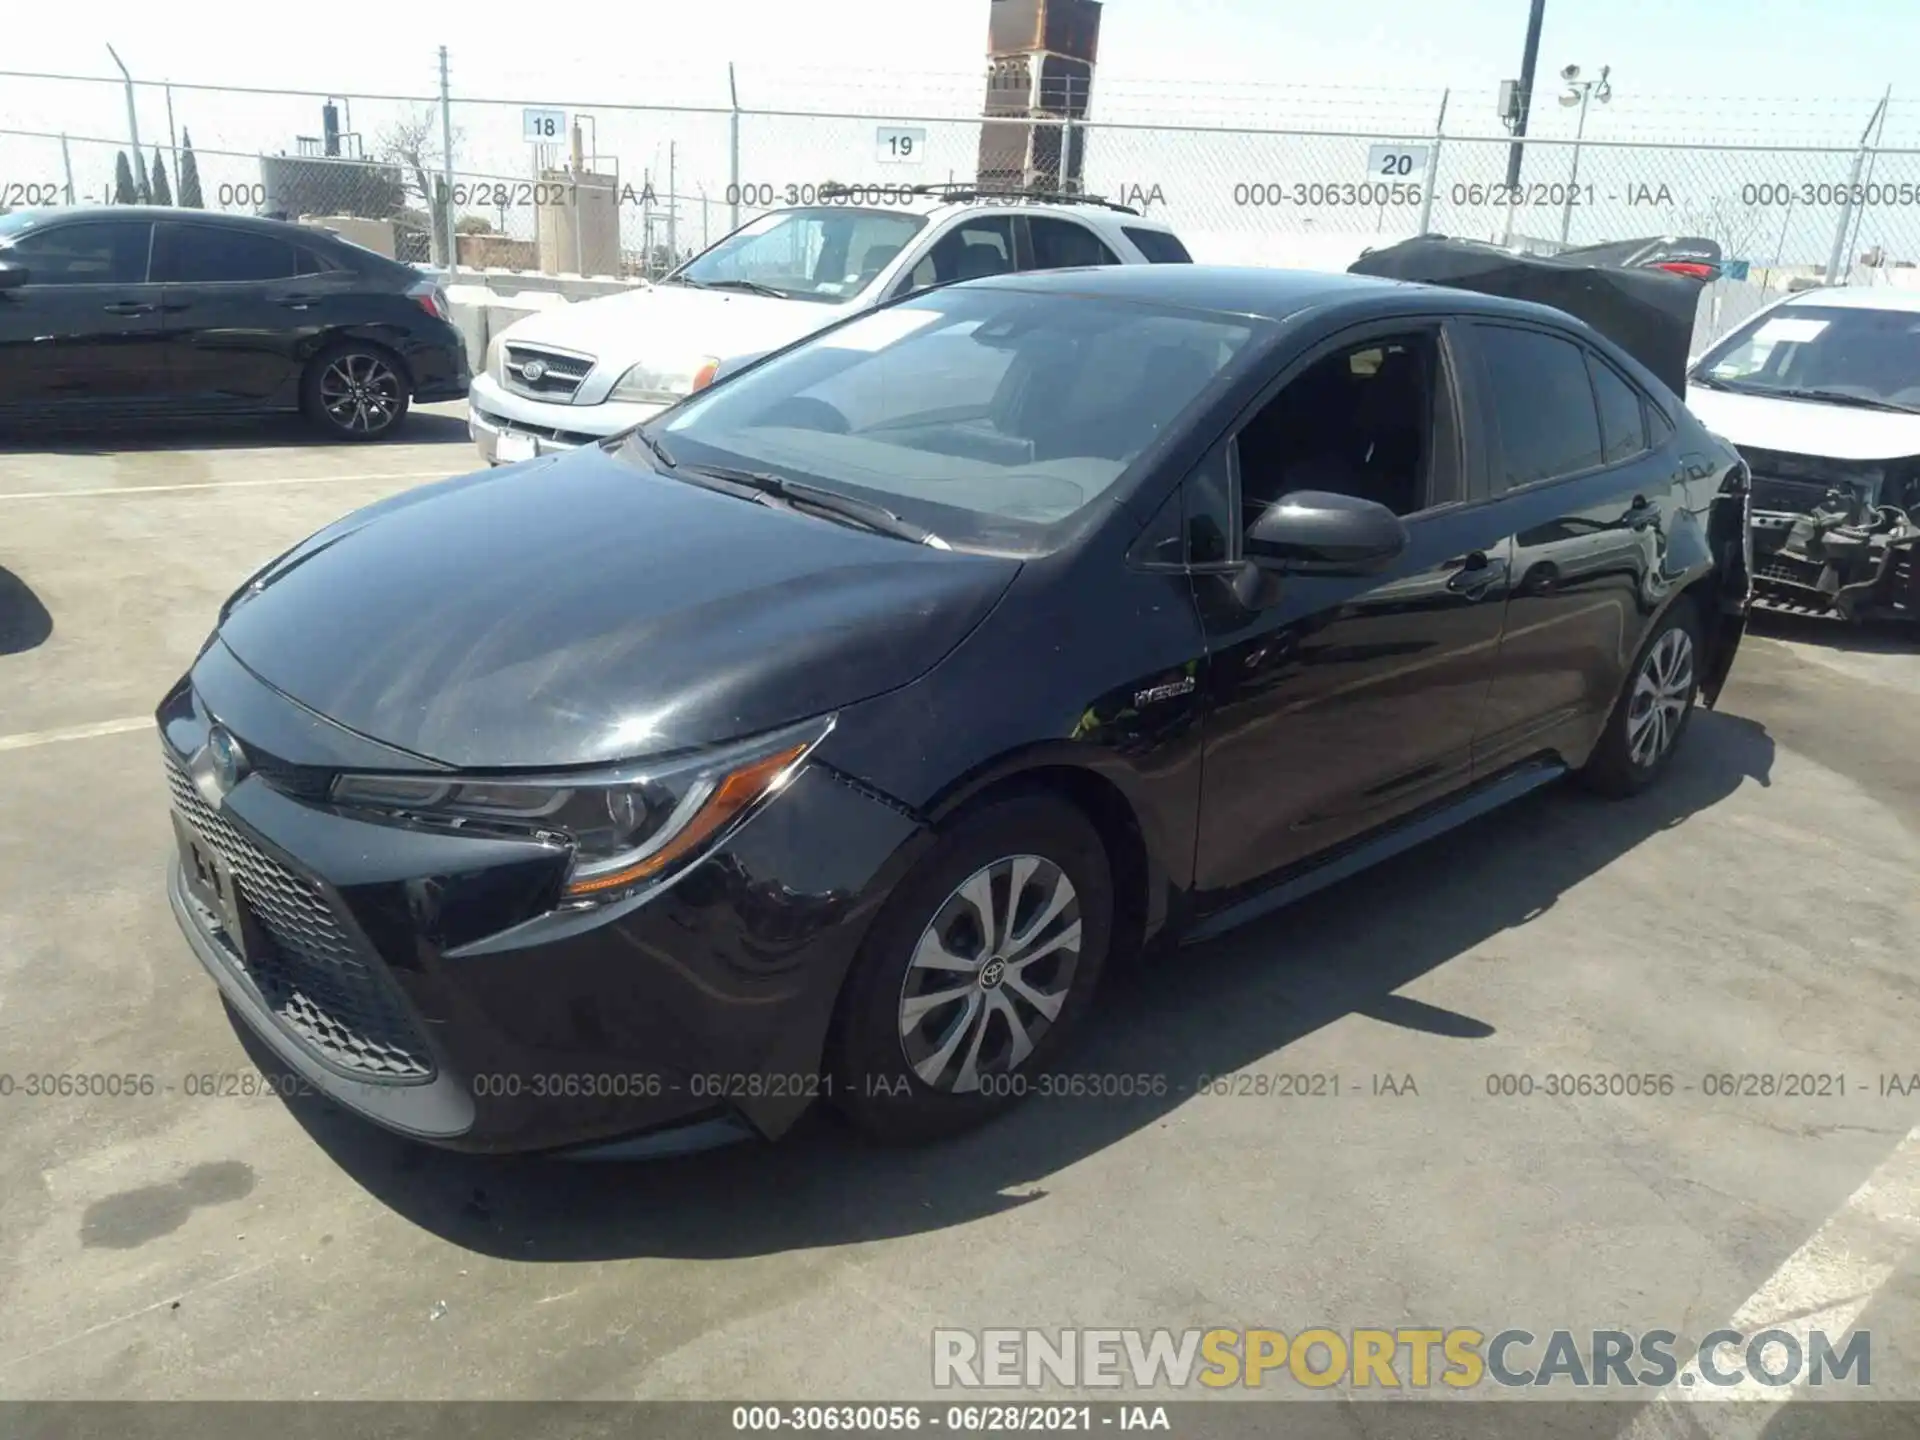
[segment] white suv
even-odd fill
[[[1005,195],[958,187],[850,188],[825,192],[824,203],[761,214],[650,287],[526,316],[492,339],[469,396],[469,432],[488,463],[504,464],[586,444],[629,428],[713,381],[716,374],[917,289],[998,273],[1109,264],[1188,263],[1191,258],[1172,229],[1129,208],[1089,197]]]

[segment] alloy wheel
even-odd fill
[[[903,981],[898,1014],[899,1035],[905,1060],[922,1082],[935,1090],[957,1094],[979,1091],[983,1078],[1007,1074],[1022,1065],[1058,1018],[1072,988],[1083,940],[1079,896],[1061,867],[1039,856],[1023,854],[999,859],[979,869],[950,893],[920,936]]]
[[[379,357],[363,352],[349,352],[334,359],[322,373],[319,390],[322,407],[335,425],[348,432],[370,434],[386,429],[396,419],[403,396],[403,385],[392,367]]]
[[[1630,759],[1639,768],[1651,768],[1670,750],[1678,734],[1692,695],[1694,680],[1694,646],[1686,629],[1676,625],[1659,637],[1644,661],[1634,683],[1627,716],[1627,736]]]

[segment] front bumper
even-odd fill
[[[637,1153],[702,1145],[729,1128],[776,1138],[832,1086],[820,1066],[834,1003],[878,898],[892,884],[917,825],[815,763],[763,812],[663,891],[589,912],[553,911],[565,852],[527,840],[486,838],[372,822],[323,803],[326,769],[337,736],[303,749],[302,735],[327,728],[233,666],[202,661],[157,712],[175,808],[228,867],[240,898],[238,943],[173,861],[168,888],[175,915],[194,952],[245,1025],[319,1093],[380,1126],[425,1142],[461,1150]],[[255,768],[212,807],[184,772],[218,717],[247,747]]]
[[[487,464],[506,463],[532,456],[499,456],[501,434],[518,435],[533,446],[532,455],[570,450],[595,443],[660,414],[667,406],[608,402],[595,405],[568,405],[536,400],[507,391],[490,373],[475,375],[468,393],[469,434]]]

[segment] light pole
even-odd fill
[[[143,204],[148,203],[149,197],[137,126],[137,116],[133,78],[109,43],[107,47],[117,67],[121,70],[124,80],[130,139],[133,151],[133,168],[136,202]]]
[[[1579,115],[1572,155],[1571,167],[1559,238],[1562,245],[1567,244],[1577,185],[1581,142],[1583,138],[1589,99],[1597,99],[1603,104],[1610,102],[1611,92],[1609,81],[1610,66],[1602,66],[1597,80],[1582,80],[1579,65],[1567,65],[1560,74],[1566,87],[1558,99],[1563,107],[1579,106]]]

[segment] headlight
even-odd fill
[[[608,397],[609,402],[622,402],[667,405],[710,385],[720,362],[719,357],[703,357],[693,366],[656,368],[643,364],[634,365],[617,381]]]
[[[462,780],[398,774],[349,774],[336,778],[330,796],[340,806],[478,830],[538,836],[569,845],[574,853],[563,891],[566,904],[580,907],[622,897],[655,885],[713,847],[785,787],[834,722],[828,717],[751,740],[698,754],[588,776],[508,777]]]

